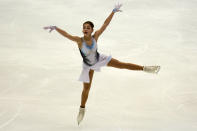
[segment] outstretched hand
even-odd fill
[[[123,4],[118,4],[120,3],[116,4],[113,10],[114,13],[118,12],[122,12],[122,10],[120,10],[120,8],[122,5]]]
[[[46,30],[50,29],[49,32],[50,34],[51,32],[52,31],[56,29],[56,26],[46,26],[48,27],[44,27],[42,28]]]

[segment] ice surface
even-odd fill
[[[82,59],[76,44],[63,37],[56,32],[49,33],[43,29],[44,26],[55,25],[74,35],[82,36],[82,23],[87,20],[93,21],[95,25],[95,30],[100,28],[104,21],[113,9],[114,5],[117,1],[111,0],[106,1],[102,0],[97,1],[85,0],[81,1],[77,0],[33,0],[0,0],[0,23],[1,27],[0,32],[0,131],[7,131],[117,131],[197,131],[197,59],[197,15],[197,0],[129,0],[121,1],[123,4],[122,8],[123,12],[116,14],[110,24],[100,38],[98,42],[99,52],[107,55],[111,54],[115,58],[121,61],[129,62],[142,65],[161,65],[161,70],[158,75],[149,74],[137,71],[122,70],[108,67],[103,67],[101,72],[94,74],[93,82],[87,104],[87,110],[85,118],[79,127],[76,120],[80,103],[82,84],[77,80],[81,71]]]

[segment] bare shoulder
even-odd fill
[[[78,39],[77,44],[80,49],[81,49],[83,40],[82,41],[82,37],[78,37]]]
[[[77,43],[81,41],[81,37],[77,36],[73,36],[75,42],[77,42]]]
[[[96,43],[99,37],[97,33],[95,32],[93,36],[93,37],[96,41]]]

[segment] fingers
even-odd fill
[[[52,30],[49,25],[48,27],[44,27],[42,28],[46,30],[50,29],[49,34]]]
[[[115,9],[116,8],[119,10],[122,5],[122,4],[117,3],[119,4],[115,5]]]
[[[50,29],[49,33],[52,33],[50,32],[54,30],[52,29]]]
[[[43,29],[48,30],[46,29],[50,29],[50,27],[43,27]]]
[[[122,4],[118,3],[117,5],[116,3],[114,10],[113,8],[113,12],[121,12],[123,11],[119,9],[121,8]]]
[[[57,28],[55,27],[57,26],[46,26],[48,27],[44,27],[42,28],[46,30],[50,29],[49,32],[50,33]]]

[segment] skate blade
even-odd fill
[[[160,70],[162,68],[159,66],[158,66],[156,71],[155,72],[157,75]]]
[[[76,122],[78,123],[78,127],[80,125],[81,121]]]
[[[77,119],[78,126],[79,126],[82,120]]]

